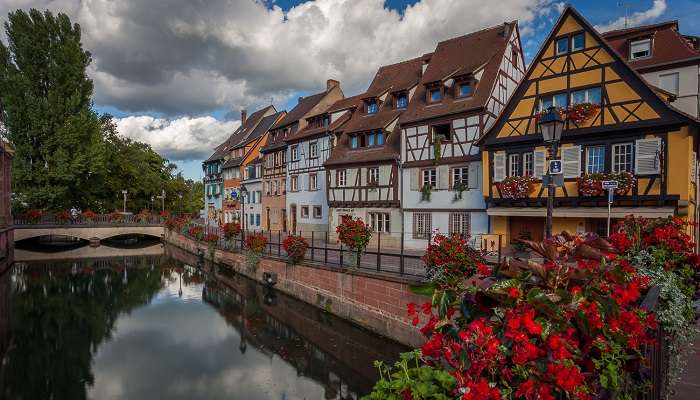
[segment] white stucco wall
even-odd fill
[[[289,145],[287,149],[287,169],[286,184],[287,188],[286,199],[287,212],[291,214],[294,204],[296,207],[297,231],[326,231],[328,226],[328,205],[326,187],[326,172],[322,165],[330,154],[330,142],[328,136],[321,136]],[[309,190],[310,174],[317,174],[317,190]],[[318,157],[314,158],[309,157],[309,147],[314,141],[317,145]],[[321,218],[314,218],[313,208],[321,206]],[[291,176],[297,176],[297,191],[292,191]],[[298,160],[292,160],[292,148],[295,144],[297,148]],[[302,217],[302,209],[305,205],[309,207],[308,217]]]
[[[675,73],[679,74],[679,88],[677,100],[672,103],[672,105],[685,112],[695,117],[700,116],[700,99],[699,95],[700,81],[700,69],[697,64],[678,68],[672,68],[641,74],[651,84],[660,88],[660,76]]]

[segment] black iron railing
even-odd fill
[[[59,214],[45,213],[36,219],[30,219],[22,217],[14,219],[14,226],[21,226],[52,225],[159,225],[163,223],[164,219],[158,215],[150,215],[148,216],[136,214],[99,214],[89,217],[82,215],[75,217],[68,217]]]

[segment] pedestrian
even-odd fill
[[[72,224],[76,224],[77,223],[77,219],[79,214],[77,208],[74,206],[70,209],[71,219]]]

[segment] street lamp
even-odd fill
[[[182,214],[183,212],[182,200],[183,196],[182,193],[178,193],[179,203],[179,213]]]
[[[248,193],[248,191],[245,185],[241,185],[240,188],[240,193],[239,193],[241,201],[241,209],[242,217],[243,221],[241,226],[243,231],[245,232],[246,228],[245,207],[245,199]]]
[[[161,215],[164,211],[164,203],[166,196],[165,190],[163,189],[161,193],[161,195],[157,196],[162,202],[162,204]]]
[[[126,190],[122,190],[123,198],[123,212],[126,213],[126,207],[127,195],[128,191]]]
[[[153,209],[155,197],[152,194],[151,199],[151,209],[150,207],[151,214],[153,213]]]
[[[558,147],[562,134],[564,126],[564,122],[558,109],[554,107],[549,107],[539,120],[539,127],[543,137],[545,144],[549,146],[549,159],[551,160],[558,156]],[[550,168],[547,168],[548,186],[547,213],[545,236],[548,238],[552,236],[552,226],[553,212],[555,188]]]

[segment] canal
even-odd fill
[[[158,243],[140,248],[83,247],[62,252],[23,248],[17,251],[15,264],[0,277],[0,357],[4,353],[0,367],[0,398],[13,399],[247,399],[356,399],[369,392],[377,376],[372,360],[393,361],[405,348],[311,306],[213,265],[204,264],[191,254]]]

